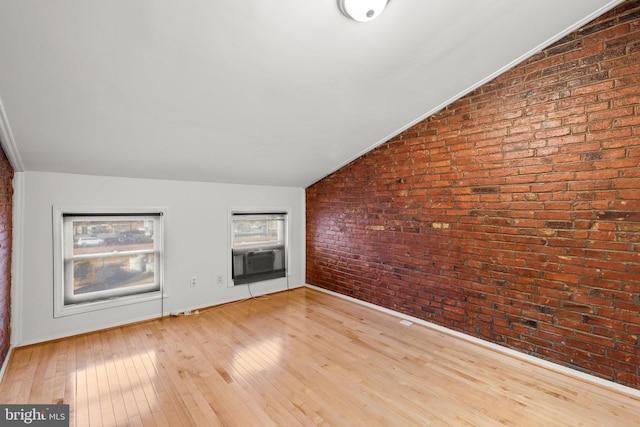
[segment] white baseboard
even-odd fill
[[[640,400],[640,390],[620,384],[552,362],[478,338],[411,316],[388,309],[374,304],[351,297],[318,287],[313,285],[305,284],[306,287],[338,297],[394,316],[438,331],[506,355],[578,379],[595,384],[619,393],[623,393],[631,396]]]

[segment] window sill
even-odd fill
[[[143,294],[133,295],[114,298],[107,300],[74,304],[70,304],[57,309],[54,314],[55,318],[85,313],[100,310],[118,307],[133,304],[157,300],[164,298],[160,290]]]

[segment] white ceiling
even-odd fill
[[[392,0],[378,20],[360,24],[341,15],[336,0],[0,0],[0,98],[5,114],[0,116],[0,136],[17,170],[304,187],[330,173],[617,4],[619,0]]]

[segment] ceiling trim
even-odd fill
[[[508,64],[454,96],[392,133],[361,151],[336,167],[328,171],[324,174],[311,181],[306,187],[310,186],[345,166],[393,138],[408,129],[440,111],[449,105],[463,97],[534,55],[574,31],[582,27],[625,1],[626,0],[612,0],[611,2],[558,33]]]
[[[24,172],[24,165],[17,149],[5,111],[1,99],[0,100],[0,144],[6,156],[15,172]]]

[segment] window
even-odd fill
[[[267,280],[286,276],[286,213],[232,213],[232,275],[235,285]]]
[[[160,298],[162,285],[162,212],[115,213],[73,212],[54,209],[55,269],[55,317],[137,302]]]

